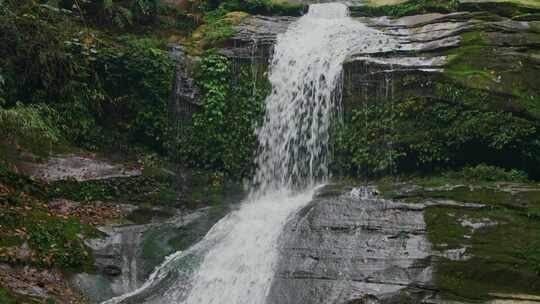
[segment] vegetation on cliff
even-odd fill
[[[198,171],[197,191],[182,198],[187,206],[204,206],[228,179],[237,181],[251,177],[254,169],[253,159],[258,147],[254,131],[264,114],[264,100],[271,89],[267,79],[267,62],[259,58],[233,59],[220,55],[219,50],[235,33],[235,27],[252,14],[299,16],[306,10],[304,5],[270,0],[190,1],[174,6],[164,6],[158,0],[86,1],[0,0],[0,187],[0,263],[77,271],[92,269],[92,258],[83,242],[84,237],[97,234],[90,223],[75,214],[59,214],[49,206],[55,199],[67,199],[83,203],[127,201],[150,208],[158,204],[174,206],[179,198],[169,175],[161,173],[135,177],[79,182],[73,180],[49,183],[37,182],[15,172],[13,154],[32,153],[38,160],[58,151],[117,151],[140,158],[145,155],[180,163],[186,169]],[[540,8],[530,1],[509,1],[502,4],[466,4],[461,1],[412,0],[391,5],[352,8],[355,15],[399,17],[422,13],[447,13],[465,10],[480,12],[478,20],[505,21],[530,21],[527,31],[517,32],[508,27],[503,30],[492,24],[468,29],[461,34],[459,47],[443,50],[448,62],[441,74],[429,74],[421,71],[397,76],[394,81],[399,89],[391,98],[362,94],[352,79],[344,78],[344,119],[332,129],[333,173],[354,178],[407,174],[441,174],[436,178],[417,178],[421,182],[434,184],[463,183],[492,186],[494,182],[526,183],[540,177],[540,96],[537,58],[540,39]],[[525,284],[536,278],[540,270],[538,244],[532,232],[538,230],[539,202],[537,193],[508,194],[491,188],[470,190],[463,188],[410,195],[404,199],[412,204],[428,198],[451,199],[473,203],[486,203],[489,208],[474,211],[445,207],[430,208],[426,213],[430,241],[439,247],[451,247],[465,244],[480,257],[469,261],[444,261],[437,278],[454,298],[475,297],[474,292],[482,291],[477,298],[484,299],[493,288],[505,287],[503,281],[491,286],[474,283],[494,272],[509,274],[525,293],[539,286],[535,283]],[[188,120],[178,121],[170,117],[169,98],[176,63],[167,50],[167,43],[181,44],[194,62],[193,77],[201,92],[200,106]],[[487,217],[503,225],[470,232],[456,220],[460,217],[479,219]],[[0,288],[0,295],[18,304],[19,298]],[[516,247],[505,251],[496,248],[499,242],[509,242]],[[492,272],[487,271],[495,261],[498,265]]]

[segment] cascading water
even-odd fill
[[[365,53],[381,51],[383,47],[390,48],[393,43],[381,33],[366,26],[348,17],[348,8],[341,4],[312,4],[308,13],[290,26],[287,32],[278,36],[270,71],[271,93],[266,100],[266,114],[262,127],[256,132],[261,146],[257,159],[257,169],[252,193],[237,211],[232,212],[213,227],[202,241],[184,252],[179,252],[170,257],[157,269],[143,286],[134,292],[108,301],[107,304],[130,303],[243,304],[261,304],[265,302],[273,277],[275,265],[278,259],[277,242],[283,227],[289,218],[310,201],[317,184],[325,181],[328,176],[327,164],[329,128],[332,115],[340,101],[342,65],[348,55],[356,51]]]

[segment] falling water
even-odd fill
[[[309,12],[291,25],[287,32],[278,36],[270,69],[271,93],[266,100],[266,114],[261,128],[256,131],[261,146],[256,162],[257,166],[252,193],[237,211],[232,212],[213,227],[202,241],[184,252],[179,252],[168,258],[139,290],[107,302],[108,304],[119,303],[252,304],[265,303],[278,257],[277,242],[286,221],[310,201],[317,184],[323,183],[329,175],[327,165],[329,128],[332,116],[340,101],[342,72],[342,66],[347,56],[356,51],[366,53],[380,51],[393,45],[386,36],[348,17],[348,8],[341,4],[318,4],[310,6]]]

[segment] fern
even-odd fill
[[[59,132],[54,126],[53,122],[57,115],[56,111],[45,105],[40,104],[28,105],[23,105],[19,103],[11,109],[0,109],[0,134],[11,140],[14,140],[30,149],[35,148],[41,149],[59,141]]]

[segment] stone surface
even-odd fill
[[[98,303],[116,296],[130,292],[141,286],[156,266],[160,264],[167,255],[175,251],[164,248],[158,248],[152,249],[152,256],[147,252],[146,248],[149,241],[162,243],[163,247],[169,246],[168,242],[183,234],[183,229],[190,224],[205,220],[208,209],[203,209],[190,212],[180,213],[168,220],[141,225],[121,225],[103,226],[98,229],[106,235],[102,238],[86,240],[85,244],[91,249],[95,261],[96,273],[81,273],[74,276],[71,281],[76,290],[82,293],[93,303]]]
[[[301,211],[297,215],[285,228],[281,248],[281,257],[270,293],[270,303],[322,303],[346,303],[368,297],[381,300],[397,297],[405,289],[412,289],[421,299],[431,296],[433,269],[428,258],[432,253],[431,246],[425,236],[425,225],[421,205],[413,208],[405,204],[374,198],[361,198],[352,196],[347,193],[335,198],[319,198]]]
[[[51,157],[44,163],[26,163],[21,166],[23,172],[34,178],[49,182],[71,179],[81,181],[107,179],[117,177],[129,177],[141,175],[141,170],[135,167],[127,167],[123,165],[110,163],[110,161],[98,159],[93,157],[70,154],[68,155],[58,155]]]
[[[169,51],[171,55],[175,60],[176,64],[172,91],[169,100],[169,108],[171,115],[172,122],[175,123],[182,121],[189,120],[194,112],[201,107],[201,95],[192,76],[192,63],[189,57],[185,53],[181,46],[173,44],[169,46]]]
[[[297,17],[283,17],[253,16],[245,19],[240,25],[236,27],[237,33],[226,43],[226,47],[219,52],[228,57],[250,59],[255,55],[267,58],[271,56],[272,49],[277,35],[286,31],[290,23],[295,21]]]

